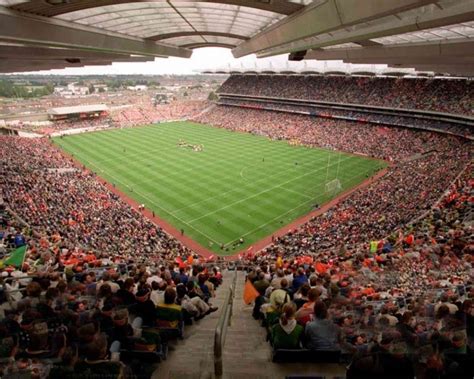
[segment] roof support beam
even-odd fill
[[[233,56],[239,57],[284,45],[302,39],[345,28],[392,14],[412,9],[435,2],[435,0],[392,0],[388,1],[372,0],[328,0],[321,2],[316,2],[307,6],[300,11],[280,21],[233,49]],[[358,38],[362,40],[367,38]]]
[[[83,67],[84,64],[62,62],[58,61],[42,61],[10,60],[0,60],[0,72],[7,73],[34,71],[48,70],[55,69],[61,69],[71,67]]]
[[[27,12],[50,17],[70,12],[103,6],[112,5],[143,2],[145,0],[70,0],[66,1],[62,4],[52,5],[42,1],[38,1],[34,0],[12,6],[12,8],[20,11]],[[241,6],[270,11],[281,14],[290,15],[304,7],[300,4],[281,0],[265,1],[243,0],[202,0],[199,2],[209,3],[227,4]],[[157,2],[163,2],[166,0],[147,0]],[[187,0],[190,2],[196,2],[196,0]]]
[[[423,7],[417,12],[410,16],[406,15],[402,18],[397,18],[393,17],[390,21],[368,25],[362,24],[352,26],[344,30],[340,30],[335,33],[321,35],[316,39],[308,41],[297,41],[278,47],[269,47],[257,55],[261,57],[271,56],[284,53],[318,48],[352,42],[359,43],[360,41],[400,34],[412,32],[425,29],[445,26],[459,23],[472,21],[474,18],[474,1],[460,1],[441,10],[433,5]]]
[[[462,63],[467,64],[469,63],[474,64],[474,57],[470,56],[462,57],[459,56],[455,57],[438,57],[434,58],[426,57],[410,57],[388,58],[385,59],[381,58],[376,60],[358,59],[352,59],[349,61],[344,60],[345,63],[360,64],[385,64],[390,65],[415,64],[431,64],[434,62],[441,64],[458,64]]]
[[[73,68],[88,66],[97,66],[110,65],[114,62],[110,60],[98,59],[84,59],[76,61],[69,61],[62,59],[50,60],[42,59],[44,60],[28,59],[11,59],[0,59],[0,72],[15,72],[36,71],[56,69]],[[144,62],[148,58],[138,57],[132,57],[126,60],[121,60],[118,62]]]
[[[117,53],[130,55],[157,56],[172,56],[188,58],[192,55],[192,50],[158,44],[152,41],[148,41],[138,38],[134,38],[93,28],[54,19],[49,19],[38,17],[30,17],[10,10],[4,7],[0,7],[0,40],[16,43],[30,44],[42,46],[50,46],[92,51],[110,53]]]
[[[346,62],[357,63],[390,63],[405,62],[409,63],[413,60],[420,59],[429,59],[434,60],[458,58],[466,58],[466,52],[474,51],[474,39],[460,39],[456,40],[447,40],[432,42],[412,44],[394,45],[383,45],[359,48],[343,49],[324,49],[312,50],[307,53],[305,59],[330,60],[342,60]]]
[[[222,32],[204,31],[193,31],[191,32],[177,32],[173,33],[161,34],[154,36],[145,38],[148,40],[159,41],[164,40],[172,38],[190,36],[198,36],[202,35],[211,36],[217,36],[231,38],[244,40],[248,40],[250,38],[245,36],[229,33]]]
[[[408,65],[410,64],[401,65],[402,67],[413,68],[419,71],[428,71],[439,72],[443,73],[446,72],[452,74],[464,76],[474,76],[474,69],[472,64],[438,64],[434,63],[432,64],[428,64],[420,65],[422,64]]]
[[[21,59],[49,60],[62,59],[97,59],[115,61],[127,60],[134,61],[153,61],[155,57],[140,57],[123,54],[114,54],[80,50],[39,47],[26,46],[2,45],[0,43],[0,58]]]
[[[207,47],[213,47],[232,48],[236,46],[234,45],[224,43],[212,42],[205,42],[203,43],[193,43],[182,45],[181,47],[192,49]]]

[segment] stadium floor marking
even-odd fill
[[[195,165],[186,169],[183,169],[178,172],[174,173],[166,174],[166,177],[173,177],[181,174],[185,172],[191,172],[197,169]],[[212,160],[206,164],[199,164],[198,169],[209,168],[220,165],[220,162],[216,160]],[[322,161],[322,159],[312,160],[313,159],[308,159],[304,161],[300,160],[301,166],[308,164],[312,165],[318,163]],[[140,181],[135,184],[145,184],[155,182],[157,179],[154,177]],[[294,164],[287,162],[281,162],[278,164],[294,167]],[[283,171],[270,175],[261,179],[262,180],[266,179],[277,174],[281,174],[282,172]],[[177,162],[185,161],[185,159],[176,159]],[[109,169],[112,169],[116,167],[116,165],[112,165],[114,166],[109,166]],[[134,163],[140,162],[140,160],[134,160]],[[248,182],[250,182],[248,179],[242,178]],[[253,181],[252,184],[256,183],[258,181]],[[250,165],[245,167],[251,167]],[[287,170],[283,172],[291,171]],[[180,210],[174,211],[176,212]],[[257,165],[252,166],[258,166]]]
[[[194,207],[194,206],[203,202],[209,201],[211,200],[227,194],[230,193],[237,191],[237,189],[233,189],[228,191],[220,193],[217,195],[212,196],[202,200],[200,200],[192,204],[182,207],[177,210],[174,211],[173,214],[177,213],[185,209]],[[243,187],[260,182],[261,181],[266,180],[271,177],[290,171],[291,170],[284,170],[286,171],[281,171],[270,175],[264,178],[262,178],[253,182],[247,182],[249,183],[243,185]],[[329,167],[333,167],[339,163],[334,163],[329,165]],[[313,162],[316,163],[321,161],[323,161],[319,159],[315,161]],[[303,194],[309,197],[314,198],[309,194]],[[349,179],[349,181],[353,179],[358,176],[358,175]],[[327,169],[327,166],[323,168]],[[284,187],[281,188],[285,189]],[[358,163],[357,166],[359,165]],[[299,193],[302,194],[304,193]]]
[[[165,212],[174,217],[181,222],[189,226],[188,222],[183,220],[176,215],[180,210],[189,207],[191,207],[198,203],[211,199],[210,197],[199,202],[194,203],[189,206],[181,208],[178,210],[172,212],[166,209],[161,206],[158,207],[164,210]],[[303,193],[299,192],[283,187],[281,187],[283,190],[294,193],[309,199],[314,199],[314,197],[308,195]],[[133,185],[126,185],[129,189],[133,189],[133,186],[150,182],[158,180],[159,179],[154,178],[149,180],[144,181],[140,181],[139,183],[134,182]],[[139,195],[147,199],[156,205],[156,203],[150,199],[147,195],[156,196],[152,193],[148,192],[140,192]],[[283,163],[292,167],[294,166],[288,162],[283,162]],[[211,198],[218,197],[224,195],[222,193],[218,195]],[[270,176],[276,175],[276,174],[280,175],[281,171]],[[107,172],[102,169],[99,169],[103,172]],[[115,176],[109,173],[110,176],[115,177]],[[262,178],[262,180],[269,178],[267,176],[266,178]],[[232,189],[231,191],[227,191],[227,193],[234,191]],[[125,184],[122,180],[120,182]],[[310,163],[314,163],[312,160]],[[337,163],[334,163],[331,167]],[[191,228],[195,230],[195,228]],[[251,183],[254,184],[255,182]],[[204,235],[203,233],[200,234]],[[205,237],[209,238],[208,236]]]
[[[326,167],[322,167],[324,168],[319,168],[308,172],[299,176],[293,178],[284,182],[252,195],[245,198],[229,204],[214,211],[208,213],[192,220],[191,220],[187,222],[192,223],[196,221],[218,212],[231,206],[238,204],[247,200],[258,196],[264,193],[268,192],[272,190],[280,187],[293,181],[313,173],[326,169]],[[352,157],[347,158],[340,161],[345,161],[351,158]]]
[[[241,238],[246,237],[246,236],[255,232],[286,214],[291,212],[310,202],[309,200],[293,208],[268,221],[261,225],[246,233],[240,237],[230,241],[230,242],[224,244],[224,246],[228,246],[236,242]],[[323,198],[324,195],[320,195],[311,199],[311,201],[313,201],[318,199]],[[354,175],[353,177],[349,178],[349,182],[350,181],[358,177],[359,177],[359,173],[358,175]],[[329,202],[341,195],[339,195],[328,201]],[[375,174],[371,176],[368,179],[375,175]]]
[[[113,158],[96,161],[100,164],[114,161],[119,163],[127,160],[133,157],[137,156],[141,156],[144,158],[140,159],[134,160],[134,162],[141,162],[150,158],[142,156],[157,152],[166,152],[171,151],[178,146],[174,146],[167,149],[153,149],[132,154],[124,155],[122,159],[118,158],[118,159]],[[225,136],[225,137],[213,139],[208,139],[203,143],[212,143],[219,140],[227,139],[230,136]],[[140,145],[140,142],[138,142],[133,145]],[[115,167],[120,164],[117,164],[110,167]],[[110,144],[113,144],[114,141],[110,141]],[[196,136],[199,137],[198,133]]]
[[[172,214],[173,217],[197,232],[201,235],[205,237],[210,241],[212,241],[217,244],[220,244],[200,230],[195,228],[187,222]],[[171,212],[161,206],[147,196],[140,192],[137,192],[138,195],[145,199],[146,199],[159,208],[164,210],[166,213],[171,214]],[[256,230],[260,229],[264,226],[273,221],[273,219],[263,224],[249,232],[245,233],[245,236],[252,233]],[[276,219],[302,206],[308,202],[300,204],[292,210],[287,211],[279,216],[275,217]],[[336,162],[329,166],[334,167],[339,162]],[[285,164],[293,166],[294,165],[288,162],[284,162]],[[311,198],[312,199],[317,199],[321,196]],[[282,187],[283,190],[289,190],[286,188]],[[344,159],[341,161],[345,161],[349,159]],[[121,183],[125,183],[123,181],[119,180]],[[361,164],[357,163],[356,165],[358,166]],[[103,173],[104,171],[102,168],[101,170]],[[298,178],[294,178],[295,181]],[[108,174],[112,177],[113,175]]]
[[[132,191],[137,194],[143,198],[149,201],[156,206],[161,209],[175,218],[179,221],[186,225],[211,241],[219,245],[221,245],[221,243],[215,240],[203,232],[197,229],[185,221],[176,216],[173,216],[168,210],[164,208],[154,201],[149,198],[148,196],[144,195],[137,191]],[[130,185],[117,178],[117,177],[108,173],[104,170],[99,168],[95,164],[84,158],[85,161],[99,169],[100,171],[113,178],[119,183],[125,184],[124,185],[128,188],[130,188]]]
[[[180,221],[186,223],[184,220],[180,219],[177,215],[178,212],[184,209],[195,206],[196,204],[210,200],[214,198],[222,196],[228,193],[237,191],[234,189],[229,191],[221,193],[215,196],[208,198],[202,200],[172,212],[165,209],[166,212]],[[137,182],[132,183],[134,184],[127,184],[120,180],[121,183],[126,184],[128,189],[133,189],[137,185],[156,181],[159,179],[153,178],[148,180]],[[321,161],[320,159],[316,160],[308,160],[310,159],[304,161],[303,165],[310,163],[311,165]],[[267,180],[269,177],[282,174],[282,170],[278,172],[271,175],[261,179],[262,180]],[[117,178],[101,168],[98,169],[102,172],[108,173],[108,175]],[[313,198],[303,193],[298,193],[298,194],[309,198]],[[293,167],[293,164],[286,162],[281,162],[287,165]],[[148,195],[155,195],[148,192],[144,192]],[[212,166],[216,163],[212,163],[208,166]],[[288,191],[288,188],[281,188]],[[257,182],[252,182],[250,184],[254,184]],[[159,207],[163,210],[165,208]],[[187,171],[194,169],[192,168]],[[289,171],[288,169],[284,172]],[[268,150],[272,150],[271,148]],[[144,196],[142,192],[142,196]],[[98,167],[97,165],[94,166]]]
[[[177,213],[185,209],[191,208],[198,204],[215,199],[216,198],[226,195],[233,192],[238,191],[238,189],[234,188],[233,189],[226,191],[199,201],[176,210],[172,213]],[[268,178],[283,174],[291,170],[289,168],[288,170],[280,171],[267,176],[260,179],[252,182],[248,181],[248,183],[244,184],[239,189],[244,187],[258,183],[262,181],[268,180]],[[312,161],[311,163],[317,163],[322,160],[317,159],[319,160]],[[331,168],[334,165],[330,165]]]
[[[323,197],[323,195],[321,195],[304,202],[293,208],[285,212],[262,224],[246,233],[239,237],[224,244],[224,246],[228,246],[235,242],[239,241],[240,238],[243,238],[250,234],[251,234],[261,229],[265,226],[271,223],[285,215],[305,205],[311,201],[313,201]]]
[[[303,193],[301,193],[297,191],[292,190],[284,187],[278,187],[286,191],[294,193],[301,196],[305,197],[309,199],[313,199],[314,198],[310,196]]]

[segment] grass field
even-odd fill
[[[338,195],[334,191],[327,193],[325,183],[337,177],[345,190],[358,184],[385,166],[385,162],[327,150],[290,146],[286,141],[272,141],[264,137],[255,136],[188,122],[175,122],[134,128],[81,134],[53,139],[56,143],[102,177],[167,221],[205,247],[225,256],[246,247],[312,210],[315,204],[321,205]],[[180,140],[193,145],[203,145],[203,151],[194,151],[190,148],[177,146]],[[244,239],[244,244],[237,244],[240,238]]]

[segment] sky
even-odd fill
[[[138,74],[153,75],[174,74],[178,75],[191,74],[204,70],[226,69],[226,72],[229,68],[236,69],[266,69],[279,71],[280,70],[291,69],[299,71],[301,69],[316,69],[353,70],[355,67],[360,69],[373,67],[382,68],[387,67],[384,65],[355,65],[345,64],[341,61],[330,61],[326,62],[318,61],[314,61],[288,62],[287,55],[281,55],[269,58],[257,59],[255,55],[251,55],[237,59],[233,57],[230,49],[210,47],[207,48],[195,49],[191,58],[187,59],[183,58],[155,58],[155,62],[131,63],[114,63],[108,66],[92,66],[77,68],[70,68],[59,70],[42,71],[37,73],[43,74],[68,75],[107,75]]]

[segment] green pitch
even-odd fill
[[[335,190],[328,191],[326,183],[338,177],[343,191],[358,184],[384,166],[386,162],[320,149],[290,146],[286,141],[272,141],[267,138],[234,132],[189,122],[174,122],[134,128],[81,134],[53,139],[56,143],[102,177],[176,227],[202,245],[222,255],[227,255],[246,247],[312,210],[316,204],[321,205],[338,195]],[[240,237],[245,242],[238,244]]]

